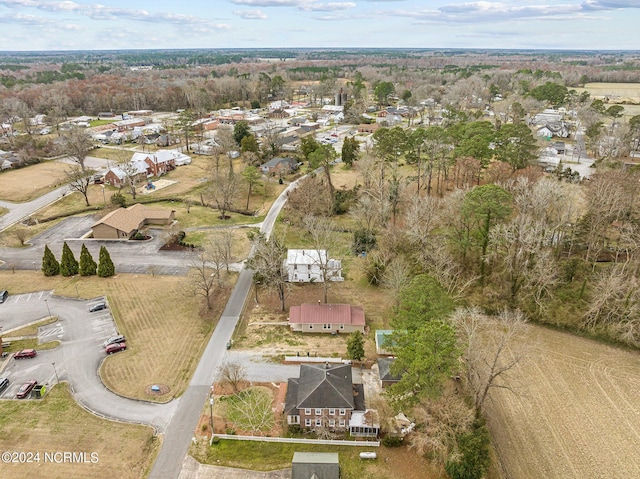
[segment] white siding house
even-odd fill
[[[341,273],[341,260],[327,259],[327,254],[326,250],[317,250],[289,249],[285,265],[289,282],[324,282],[323,270],[326,270],[326,278],[331,281],[343,281]]]

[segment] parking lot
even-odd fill
[[[51,386],[58,381],[69,381],[75,389],[94,388],[102,385],[96,373],[101,361],[105,356],[103,342],[108,338],[116,334],[116,326],[109,309],[90,313],[88,308],[105,299],[83,300],[54,296],[51,291],[17,295],[10,295],[4,303],[0,305],[0,323],[3,327],[3,341],[11,341],[11,332],[48,317],[49,313],[60,318],[55,322],[38,328],[38,344],[60,340],[60,345],[54,349],[37,351],[37,357],[16,360],[10,355],[0,361],[0,377],[9,378],[10,386],[0,394],[0,398],[7,399],[14,398],[21,385],[32,379],[39,383]]]

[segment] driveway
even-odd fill
[[[117,395],[106,388],[97,374],[102,361],[106,358],[103,345],[104,340],[116,334],[116,328],[109,309],[92,313],[88,312],[89,307],[105,299],[83,300],[55,296],[48,292],[10,296],[0,309],[0,322],[3,326],[5,337],[11,336],[10,331],[48,316],[49,312],[60,319],[56,322],[38,329],[39,343],[58,340],[61,345],[53,350],[39,351],[36,358],[22,360],[6,359],[1,376],[10,378],[11,386],[1,397],[14,397],[19,386],[28,380],[35,379],[40,383],[52,385],[58,380],[69,382],[76,401],[88,410],[105,417],[123,421],[150,425],[161,433],[165,430],[177,406],[177,399],[164,405],[129,399]]]

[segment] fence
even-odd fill
[[[338,440],[307,439],[299,438],[269,437],[232,435],[223,434],[215,434],[210,441],[211,446],[214,437],[221,439],[225,439],[247,441],[278,442],[285,443],[315,444],[320,445],[336,445],[349,446],[372,447],[380,447],[380,441],[360,441]]]
[[[348,360],[345,360],[349,362],[342,361],[342,358],[328,357],[311,357],[304,355],[298,356],[285,356],[285,363],[289,362],[302,363],[342,363],[349,364],[352,362]]]

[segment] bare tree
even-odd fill
[[[215,251],[221,267],[223,264],[227,272],[229,272],[229,266],[233,260],[232,249],[235,238],[233,228],[224,228],[215,231],[210,241],[210,245]]]
[[[476,308],[456,310],[452,316],[451,320],[458,332],[463,354],[467,384],[474,397],[474,402],[477,409],[481,410],[491,390],[497,388],[506,389],[515,393],[517,383],[514,377],[509,374],[526,356],[526,345],[517,337],[523,330],[527,321],[521,311],[504,309],[495,317],[489,317],[484,315]]]
[[[133,200],[136,200],[137,188],[139,186],[140,178],[140,172],[137,165],[130,161],[120,165],[121,170],[124,172]]]
[[[239,189],[239,182],[238,180],[232,171],[224,172],[222,170],[213,172],[210,184],[209,193],[217,208],[220,212],[220,219],[224,220],[228,219],[227,213],[233,206],[234,201]]]
[[[91,137],[87,134],[85,130],[75,126],[63,135],[63,147],[65,152],[73,161],[79,165],[82,170],[86,170],[85,161],[88,154],[94,147]]]
[[[324,295],[324,302],[328,303],[328,291],[330,287],[330,283],[334,281],[336,276],[336,267],[335,260],[330,256],[337,248],[336,233],[334,224],[330,218],[310,216],[306,216],[303,220],[304,227],[310,239],[311,245],[311,249],[316,253],[313,257],[315,265],[319,268],[322,280]]]
[[[238,392],[240,384],[247,380],[247,370],[241,363],[232,361],[227,361],[218,367],[218,373],[219,381],[223,384],[229,385],[231,387],[234,394]]]
[[[276,292],[280,300],[282,311],[285,311],[285,300],[289,290],[290,286],[287,280],[286,272],[284,266],[287,250],[282,239],[276,235],[272,235],[268,240],[264,235],[260,234],[254,239],[253,250],[253,254],[247,262],[247,266],[253,270],[254,274],[253,279],[256,284],[260,283],[266,288]]]
[[[22,226],[18,226],[14,231],[13,233],[15,237],[19,242],[20,246],[24,246],[26,241],[30,234],[28,229],[27,228]]]
[[[411,278],[410,273],[410,266],[403,256],[395,256],[386,267],[382,277],[382,285],[386,288],[390,290],[395,300],[395,310],[397,311],[400,306],[400,293],[408,284]]]
[[[253,388],[243,390],[235,395],[229,405],[229,414],[234,424],[241,429],[246,430],[254,434],[269,430],[273,427],[274,421],[274,415],[272,409],[272,398],[270,393],[263,388]]]
[[[88,193],[89,187],[92,182],[92,175],[93,171],[85,169],[79,164],[73,166],[68,170],[65,173],[69,182],[68,185],[70,190],[78,192],[82,194],[84,198],[87,207],[91,206],[88,199]]]
[[[200,296],[204,298],[208,309],[212,309],[212,297],[215,292],[221,285],[220,268],[215,249],[208,247],[196,253],[192,254],[188,262],[189,270],[188,277],[188,289],[194,296]]]

